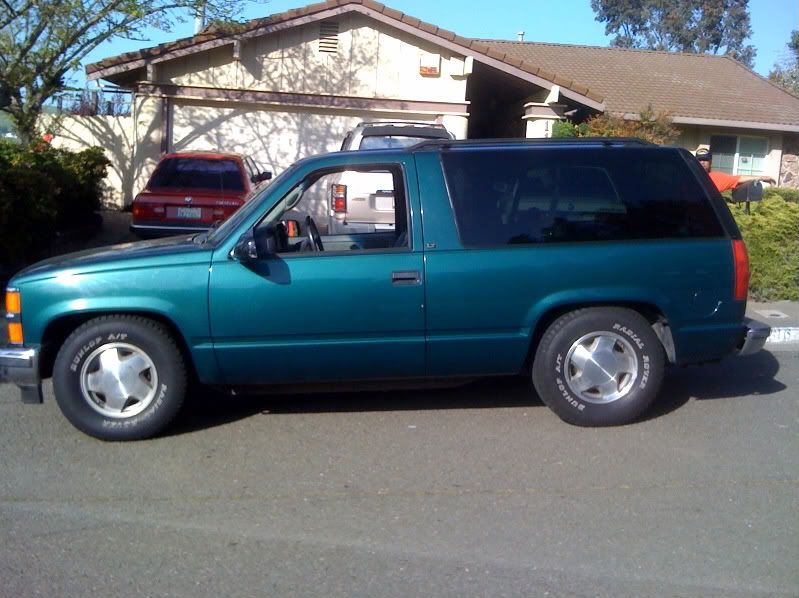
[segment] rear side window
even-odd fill
[[[209,189],[238,192],[245,191],[241,171],[236,160],[221,160],[181,157],[162,159],[147,186],[151,188]]]
[[[444,152],[442,158],[460,235],[464,245],[480,247],[527,244],[613,240],[706,237],[723,236],[723,230],[704,191],[677,151],[657,148],[524,148],[501,150],[467,150]]]

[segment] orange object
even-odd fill
[[[5,302],[6,306],[6,310],[8,313],[19,314],[21,311],[21,302],[20,295],[19,291],[6,291]]]
[[[741,177],[717,171],[711,171],[708,173],[716,188],[721,192],[733,189],[738,185]]]
[[[23,344],[24,339],[23,334],[22,324],[18,322],[8,322],[8,339],[11,344]]]

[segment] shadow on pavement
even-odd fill
[[[505,377],[484,379],[461,386],[448,388],[425,388],[409,390],[343,392],[327,392],[308,394],[291,393],[230,396],[210,389],[202,389],[187,398],[185,409],[165,435],[183,434],[230,423],[258,414],[348,413],[357,412],[402,411],[501,408],[505,407],[544,406],[527,380],[519,377]]]
[[[780,368],[779,362],[773,354],[765,350],[746,357],[730,356],[717,363],[677,368],[670,368],[667,372],[657,403],[644,419],[651,419],[669,413],[679,408],[693,398],[700,400],[722,399],[751,396],[755,397],[773,394],[788,388],[775,378]]]
[[[411,390],[346,392],[329,392],[310,394],[228,395],[208,389],[198,390],[188,398],[186,408],[166,434],[178,435],[227,424],[259,414],[342,413],[359,412],[505,408],[512,407],[539,407],[543,406],[528,380],[522,377],[484,379],[454,388],[427,388]],[[642,419],[653,419],[677,410],[691,399],[705,400],[768,395],[785,390],[786,386],[775,379],[780,367],[777,359],[766,350],[747,357],[730,357],[719,363],[668,369],[657,403]]]

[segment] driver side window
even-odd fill
[[[272,226],[279,254],[321,252],[407,250],[410,246],[407,200],[401,168],[396,165],[369,165],[365,166],[351,166],[337,170],[317,171],[305,179],[279,202],[276,210],[269,214],[259,226]]]

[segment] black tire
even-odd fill
[[[664,352],[660,342],[647,320],[633,310],[621,308],[599,307],[580,309],[563,315],[550,325],[544,334],[536,350],[533,367],[533,383],[541,399],[564,421],[578,426],[604,426],[623,425],[637,420],[653,403],[661,385],[665,366]]]
[[[65,417],[78,429],[97,438],[114,441],[144,439],[156,435],[170,423],[181,408],[186,392],[186,367],[183,357],[174,340],[161,324],[143,317],[119,315],[99,317],[83,324],[70,335],[59,350],[53,369],[53,382],[56,401]]]

